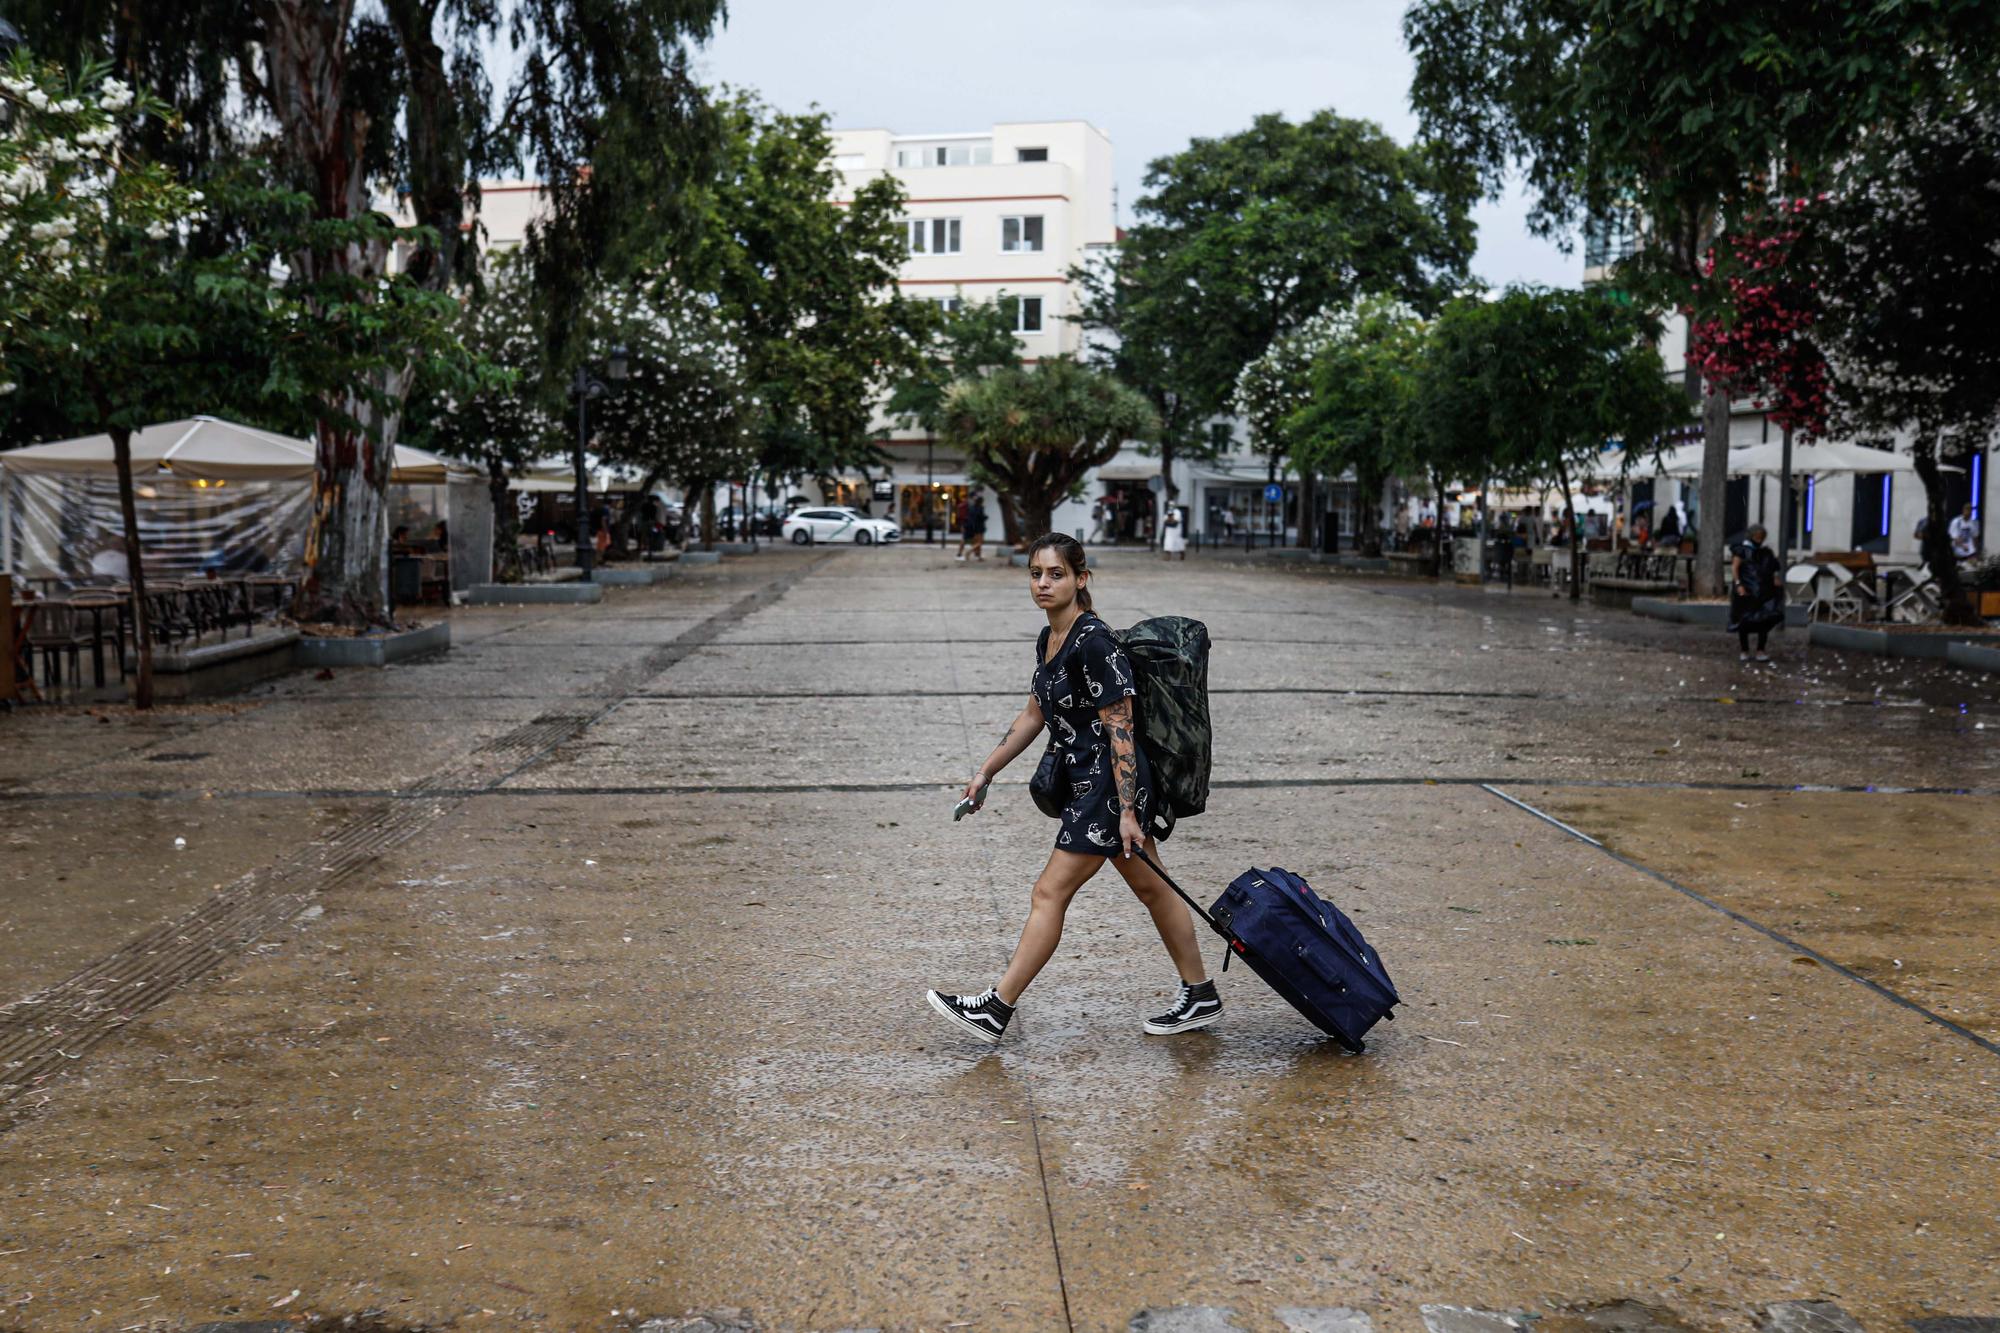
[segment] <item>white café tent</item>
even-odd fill
[[[1843,441],[1823,441],[1809,444],[1796,442],[1793,447],[1792,470],[1795,475],[1825,475],[1849,473],[1911,473],[1915,467],[1909,455],[1896,451],[1875,449]],[[1640,481],[1651,477],[1698,478],[1702,471],[1704,446],[1698,441],[1665,452],[1656,460],[1642,454],[1634,458],[1629,474],[1623,473],[1624,452],[1608,451],[1593,464],[1588,475],[1601,480],[1631,479]],[[1782,442],[1774,440],[1730,449],[1727,472],[1731,476],[1777,476],[1783,472]]]
[[[296,572],[309,519],[316,450],[311,442],[205,415],[140,428],[130,439],[135,490],[148,564],[170,574],[192,574],[214,569]],[[114,451],[109,435],[94,435],[0,452],[0,567],[77,578],[97,572],[98,556],[123,548]],[[490,506],[483,524],[478,521],[486,486],[474,470],[419,449],[397,445],[390,480],[405,504],[428,500],[427,512],[453,519],[454,574],[460,564],[458,527],[475,546],[483,529],[490,563]],[[470,573],[480,563],[474,551],[465,562]]]

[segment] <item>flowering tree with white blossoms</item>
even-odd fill
[[[118,148],[122,127],[144,116],[168,114],[163,107],[92,65],[72,76],[17,52],[0,84],[0,342],[0,413],[27,383],[78,427],[110,434],[116,457],[128,569],[133,585],[139,670],[134,699],[142,709],[152,702],[150,635],[132,483],[130,441],[132,431],[185,405],[188,393],[186,354],[199,344],[198,310],[185,302],[178,233],[201,209],[203,198],[160,166],[123,157]]]

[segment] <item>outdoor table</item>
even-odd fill
[[[91,649],[94,686],[102,690],[106,683],[103,653],[104,635],[103,617],[106,610],[117,613],[119,622],[114,636],[119,649],[120,677],[124,676],[122,645],[124,637],[124,617],[127,599],[101,593],[94,592],[77,594],[68,599],[68,605],[74,611],[86,613],[91,617]]]
[[[295,576],[260,575],[251,577],[248,582],[253,592],[252,610],[256,611],[255,598],[265,590],[275,589],[278,594],[272,608],[274,614],[280,614],[296,593],[299,581]]]

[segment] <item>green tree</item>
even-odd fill
[[[1429,151],[1400,147],[1376,125],[1323,111],[1297,124],[1269,114],[1234,136],[1201,140],[1150,165],[1136,216],[1108,273],[1086,268],[1072,275],[1080,290],[1081,321],[1110,335],[1099,356],[1124,379],[1143,390],[1162,418],[1163,463],[1170,477],[1173,450],[1200,446],[1205,422],[1229,411],[1243,368],[1322,309],[1344,306],[1365,292],[1397,295],[1420,309],[1433,309],[1463,286],[1474,243],[1469,175],[1443,166]]]
[[[1322,342],[1310,363],[1307,398],[1283,426],[1301,469],[1330,477],[1352,470],[1366,526],[1358,536],[1365,554],[1380,554],[1380,499],[1387,480],[1414,470],[1411,419],[1417,369],[1424,345],[1425,325],[1409,305],[1390,297],[1365,296],[1327,321]]]
[[[1926,494],[1927,517],[1921,553],[1940,586],[1947,623],[1979,624],[1950,545],[1941,459],[1954,450],[1983,451],[2000,421],[2000,248],[2000,111],[1990,105],[1925,114],[1868,142],[1848,165],[1825,210],[1820,262],[1826,314],[1821,324],[1836,375],[1834,417],[1852,431],[1877,435],[1911,430],[1910,453]]]
[[[360,292],[336,280],[293,272],[274,280],[273,263],[303,245],[386,244],[397,232],[371,219],[347,224],[312,221],[303,198],[249,182],[218,185],[213,199],[121,146],[121,126],[139,116],[167,117],[167,109],[90,65],[73,78],[18,53],[0,85],[7,115],[0,143],[0,379],[31,391],[8,395],[11,410],[66,433],[108,433],[117,459],[128,569],[133,585],[140,671],[134,697],[143,708],[151,703],[150,639],[132,485],[129,437],[136,428],[196,412],[238,409],[255,420],[296,420],[348,383],[365,383],[378,367],[421,354],[451,366],[450,304],[403,278],[385,278]],[[198,253],[191,241],[209,227],[234,237],[220,252]]]
[[[873,406],[894,379],[916,364],[932,316],[928,304],[902,297],[896,283],[906,250],[900,186],[886,174],[865,184],[845,204],[834,197],[839,178],[830,165],[831,143],[824,114],[781,114],[740,93],[717,107],[722,132],[718,169],[700,190],[700,229],[692,256],[658,255],[654,268],[685,273],[692,290],[712,294],[741,343],[743,380],[757,409],[752,424],[755,468],[772,476],[830,478],[848,469],[882,465],[883,457],[870,428]]]
[[[1411,95],[1426,139],[1475,173],[1482,189],[1496,197],[1518,171],[1536,200],[1529,227],[1540,235],[1561,235],[1589,220],[1626,219],[1643,234],[1639,251],[1617,280],[1662,310],[1687,306],[1707,252],[1734,210],[1759,208],[1775,172],[1795,191],[1814,189],[1872,128],[1896,122],[1910,107],[1988,87],[2000,50],[2000,8],[1974,0],[1918,0],[1890,5],[1868,0],[1819,0],[1804,21],[1792,0],[1688,0],[1672,4],[1631,4],[1621,0],[1416,0],[1405,17],[1405,36],[1416,60]],[[1721,590],[1729,402],[1711,392],[1704,413],[1705,455],[1701,494],[1701,587]]]
[[[394,317],[393,302],[369,312],[356,304],[388,271],[392,241],[404,250],[394,269],[428,292],[476,279],[463,238],[481,175],[529,161],[543,177],[547,210],[530,237],[544,298],[567,311],[596,278],[690,216],[688,178],[704,169],[713,126],[689,69],[689,44],[705,40],[721,20],[722,0],[386,0],[362,7],[351,0],[192,0],[170,5],[24,0],[11,11],[31,42],[42,49],[112,55],[128,74],[169,89],[196,119],[172,160],[197,182],[250,151],[266,152],[323,222],[360,222],[392,188],[404,197],[423,231],[304,229],[289,264],[313,292],[341,292],[341,313],[369,323]],[[415,365],[385,360],[363,385],[334,386],[314,413],[319,452],[305,614],[360,622],[384,617],[387,605],[383,488]],[[504,24],[521,57],[509,86],[496,99],[484,74],[486,53]],[[329,323],[337,310],[324,306],[311,317]],[[561,337],[571,325],[556,320],[545,327]]]
[[[607,294],[598,304],[596,335],[600,352],[615,344],[628,350],[629,377],[591,407],[594,446],[607,460],[640,469],[642,495],[660,481],[675,483],[691,499],[719,478],[744,476],[755,461],[751,424],[754,418],[744,377],[740,331],[707,299],[683,290],[670,275],[658,276],[636,287]]]
[[[945,404],[955,383],[1020,365],[1020,342],[1014,330],[1015,319],[1004,298],[989,302],[970,302],[961,295],[956,309],[940,313],[930,337],[919,336],[919,350],[912,366],[893,385],[883,410],[906,429],[920,429],[933,440],[942,434]],[[1001,508],[1004,538],[1010,546],[1019,541],[1019,519],[1012,504],[1004,496]],[[974,481],[989,485],[992,479],[973,474]]]
[[[982,378],[961,381],[952,389],[944,410],[944,438],[985,474],[1016,509],[1023,532],[1035,537],[1050,530],[1054,505],[1077,494],[1089,470],[1110,460],[1126,440],[1149,440],[1157,435],[1159,420],[1141,394],[1070,356],[1046,359],[1036,366],[1001,369]]]
[[[545,340],[533,277],[523,256],[503,254],[491,266],[480,289],[462,302],[456,333],[471,357],[492,368],[492,375],[463,392],[461,376],[428,360],[420,364],[403,422],[403,435],[418,446],[475,464],[486,474],[493,513],[495,559],[515,543],[520,523],[509,482],[535,461],[568,449],[561,382],[552,383],[546,371]]]
[[[1423,403],[1424,428],[1443,459],[1476,460],[1477,475],[1527,483],[1553,481],[1561,492],[1571,534],[1577,533],[1571,484],[1579,469],[1615,441],[1634,451],[1652,446],[1663,432],[1687,417],[1686,397],[1667,381],[1657,345],[1658,319],[1603,288],[1574,291],[1512,286],[1494,300],[1466,299],[1450,305],[1432,327],[1417,386]],[[1581,595],[1582,542],[1573,535],[1571,597]]]

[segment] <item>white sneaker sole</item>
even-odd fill
[[[926,997],[931,1007],[955,1027],[972,1035],[990,1045],[997,1045],[1002,1034],[996,1034],[966,1019],[952,1008],[935,990],[927,991]]]
[[[1144,1032],[1150,1035],[1170,1035],[1204,1028],[1213,1024],[1221,1018],[1223,1012],[1219,1008],[1208,1015],[1170,1026],[1157,1024],[1149,1020],[1144,1023]]]

